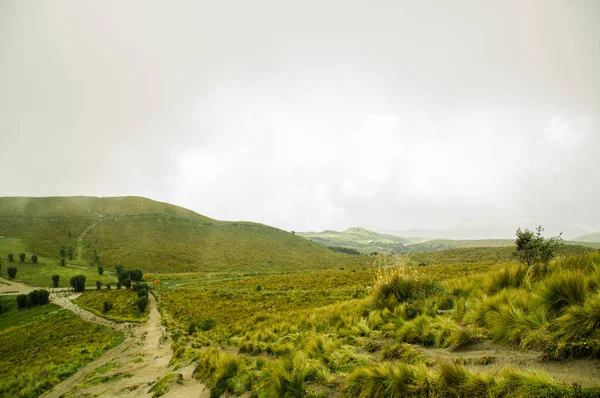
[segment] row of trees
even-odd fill
[[[24,263],[26,259],[27,256],[26,253],[20,253],[19,255],[19,259],[21,263]],[[33,263],[37,263],[38,261],[38,256],[34,254],[31,257],[31,262]],[[8,259],[10,263],[14,262],[14,255],[13,253],[9,253],[8,255]]]
[[[19,309],[48,304],[49,302],[49,292],[44,289],[40,289],[32,291],[28,294],[20,294],[16,296],[17,306]]]

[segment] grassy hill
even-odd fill
[[[148,272],[224,271],[286,272],[325,267],[351,266],[365,260],[338,253],[282,230],[257,223],[217,221],[177,206],[138,197],[58,197],[38,198],[10,197],[0,199],[0,239],[19,239],[25,253],[43,255],[47,262],[59,263],[59,251],[61,246],[74,248],[75,256],[67,263],[88,265],[92,262],[94,250],[98,253],[101,265],[111,268],[116,264],[121,264],[128,268],[141,268]],[[6,264],[8,251],[0,244],[0,254]]]
[[[574,239],[574,241],[582,242],[595,243],[600,243],[600,231],[594,233],[592,233],[578,237],[579,238]]]
[[[401,237],[379,233],[356,227],[353,227],[341,232],[331,230],[327,230],[320,232],[298,232],[297,234],[307,239],[325,246],[330,246],[343,247],[355,249],[364,253],[379,252],[384,252],[401,253],[406,252],[405,245],[411,242],[412,238]]]

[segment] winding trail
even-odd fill
[[[161,397],[170,398],[198,397],[205,398],[210,397],[210,391],[202,384],[191,376],[195,368],[194,363],[175,372],[169,364],[172,357],[171,340],[166,330],[161,323],[161,315],[157,308],[156,298],[150,293],[149,297],[149,321],[143,324],[131,323],[118,323],[101,317],[81,308],[71,301],[81,295],[68,290],[52,291],[50,296],[51,302],[78,315],[81,319],[124,332],[126,337],[122,343],[106,352],[98,358],[81,368],[71,377],[56,385],[53,389],[42,396],[47,398],[103,396],[136,397],[152,397],[154,393],[149,391],[155,383],[172,373],[179,374],[179,381],[168,386],[168,391]],[[17,294],[28,293],[37,288],[0,278],[0,294]]]

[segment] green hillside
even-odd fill
[[[514,240],[504,239],[492,239],[470,240],[459,240],[437,239],[429,240],[413,244],[408,246],[409,252],[413,253],[430,252],[444,250],[473,248],[496,247],[514,247]]]
[[[82,197],[16,198],[0,198],[0,239],[19,238],[28,255],[37,254],[45,257],[48,263],[52,257],[59,264],[59,247],[74,248],[74,258],[67,263],[83,265],[91,265],[96,251],[103,266],[111,268],[116,264],[122,264],[128,268],[138,267],[150,272],[212,271],[216,270],[288,272],[314,268],[348,266],[365,261],[352,256],[335,253],[326,248],[285,231],[257,223],[217,221],[180,207],[139,197],[120,197],[110,198]],[[8,252],[2,252],[3,262],[6,262]]]
[[[600,243],[600,231],[594,233],[592,233],[578,237],[579,238],[574,239],[574,241],[582,242],[595,243]]]
[[[369,253],[374,251],[381,252],[401,253],[406,252],[405,244],[412,242],[410,238],[401,237],[383,234],[356,227],[353,227],[341,232],[329,230],[319,232],[298,232],[298,235],[324,246],[330,246],[343,247],[355,249],[365,253]]]

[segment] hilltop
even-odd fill
[[[18,239],[27,250],[58,263],[60,246],[74,249],[74,259],[69,261],[75,264],[88,265],[93,261],[94,251],[98,254],[101,264],[108,268],[121,263],[129,268],[139,267],[149,272],[230,271],[243,272],[264,271],[275,272],[350,265],[361,261],[353,256],[340,254],[288,232],[266,225],[250,222],[232,222],[215,220],[181,207],[140,197],[113,197],[103,198],[87,197],[47,197],[43,198],[11,197],[0,198],[0,237]],[[0,253],[5,259],[8,253]]]
[[[357,227],[352,227],[342,231],[327,230],[320,232],[298,232],[298,235],[324,246],[330,246],[343,247],[355,249],[364,253],[368,253],[376,251],[381,252],[401,253],[405,252],[405,245],[413,241],[413,238],[409,238],[383,234]]]
[[[596,243],[600,243],[600,231],[592,233],[588,234],[587,234],[574,239],[574,241],[581,242]]]

